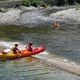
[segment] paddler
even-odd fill
[[[14,44],[16,45],[10,49],[12,50],[14,54],[21,53],[21,52],[18,48],[18,44]]]
[[[34,49],[32,47],[33,43],[31,41],[25,48],[27,49],[25,50],[31,51]]]

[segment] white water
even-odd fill
[[[69,60],[66,59],[61,59],[56,57],[56,58],[54,56],[51,57],[50,54],[47,52],[42,53],[43,54],[37,55],[35,57],[42,59],[42,60],[46,61],[46,63],[50,63],[51,65],[54,65],[59,68],[63,70],[66,70],[66,71],[74,73],[80,75],[80,66],[76,64],[75,62],[71,62]],[[37,24],[42,22],[44,23],[45,21],[48,21],[49,19],[51,20],[50,18],[46,17],[45,16],[42,16],[42,14],[34,12],[34,15],[32,14],[30,16],[28,16],[29,15],[29,13],[25,13],[25,15],[28,17],[25,17],[22,15],[24,18],[21,17],[22,19],[21,20],[23,19],[23,21],[25,25],[27,23],[28,24],[28,23],[34,23],[34,24],[37,23]],[[20,42],[3,42],[4,41],[0,42],[1,47],[2,45],[7,47],[12,47],[15,43],[19,43],[19,47],[20,49],[24,48],[25,45]],[[6,19],[6,21],[8,21],[8,19]],[[12,19],[13,17],[9,19]],[[14,22],[13,20],[12,22]],[[26,21],[27,20],[27,22]],[[26,14],[27,14],[27,15]],[[35,17],[34,16],[35,16]],[[31,17],[31,18],[30,17]],[[28,19],[28,20],[27,19]],[[4,20],[5,21],[5,20]],[[37,20],[38,20],[38,21]],[[25,21],[25,22],[24,22]],[[38,23],[37,23],[38,22]]]
[[[6,48],[10,48],[14,46],[15,44],[19,44],[19,49],[24,49],[25,47],[25,45],[20,42],[10,42],[0,41],[0,46],[5,46]]]
[[[49,55],[51,54],[47,51],[41,53],[37,55],[32,56],[40,59],[44,61],[45,61],[46,64],[53,65],[58,68],[64,70],[75,74],[80,75],[80,65],[78,65],[74,62],[69,61],[68,59],[64,59],[60,58],[55,55]],[[2,45],[7,47],[5,48],[10,48],[16,43],[20,44],[19,45],[19,49],[24,49],[25,47],[25,45],[20,42],[8,42],[0,41],[0,46],[2,46]]]
[[[56,57],[54,55],[53,56],[52,55],[50,56],[50,54],[48,52],[45,52],[34,56],[42,60],[44,60],[46,63],[50,63],[52,65],[56,66],[58,68],[75,74],[80,75],[80,65],[78,65],[75,62],[72,62],[66,59],[58,58],[58,57]],[[44,54],[45,53],[45,54]]]

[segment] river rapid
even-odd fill
[[[19,19],[17,20],[16,20],[15,24],[7,25],[0,25],[0,47],[1,45],[0,51],[1,51],[5,48],[7,48],[12,47],[15,43],[19,43],[19,47],[20,49],[24,48],[24,47],[27,43],[31,41],[34,43],[33,46],[36,47],[40,46],[40,43],[43,41],[46,47],[46,51],[45,52],[35,56],[22,59],[18,60],[4,61],[0,61],[0,79],[3,80],[40,80],[80,80],[80,72],[79,74],[80,68],[80,47],[80,32],[79,23],[73,24],[75,22],[74,20],[70,22],[70,21],[67,20],[67,22],[61,20],[50,18],[49,19],[49,15],[57,11],[63,10],[65,8],[57,8],[55,9],[52,8],[48,9],[39,10],[31,11],[26,11],[21,14]],[[57,30],[53,29],[52,25],[51,27],[52,22],[53,22],[57,21],[55,20],[60,21],[61,27],[62,25],[61,29]]]

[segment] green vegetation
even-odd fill
[[[80,0],[22,0],[23,5],[28,6],[35,6],[35,7],[39,6],[46,7],[46,5],[50,5],[51,6],[55,5],[59,6],[70,5],[74,5],[76,3],[80,4]]]
[[[70,0],[43,0],[44,2],[52,6],[55,5],[59,6],[63,6],[69,4],[68,1]]]
[[[80,0],[42,0],[47,4],[52,6],[55,5],[59,6],[70,5],[74,5],[76,3],[80,4]]]
[[[80,6],[77,2],[76,6],[76,10],[80,10]]]
[[[46,7],[46,5],[50,5],[51,6],[55,5],[59,6],[70,5],[74,5],[76,3],[80,4],[80,0],[22,0],[23,5],[26,6],[35,6],[35,7],[39,6]],[[7,0],[0,0],[1,1],[9,1]]]
[[[42,1],[44,0],[22,0],[23,5],[28,6],[26,7],[31,6],[32,6],[36,7],[40,5],[41,6],[45,7],[46,4]]]

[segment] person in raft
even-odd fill
[[[20,54],[21,52],[18,48],[18,44],[15,44],[14,47],[11,48],[11,49],[15,55],[16,54],[19,52]]]
[[[53,28],[55,29],[59,29],[61,27],[59,23],[59,22],[56,21],[56,22],[52,24]]]
[[[33,43],[31,41],[25,48],[27,49],[25,50],[31,51],[34,49],[32,47]]]

